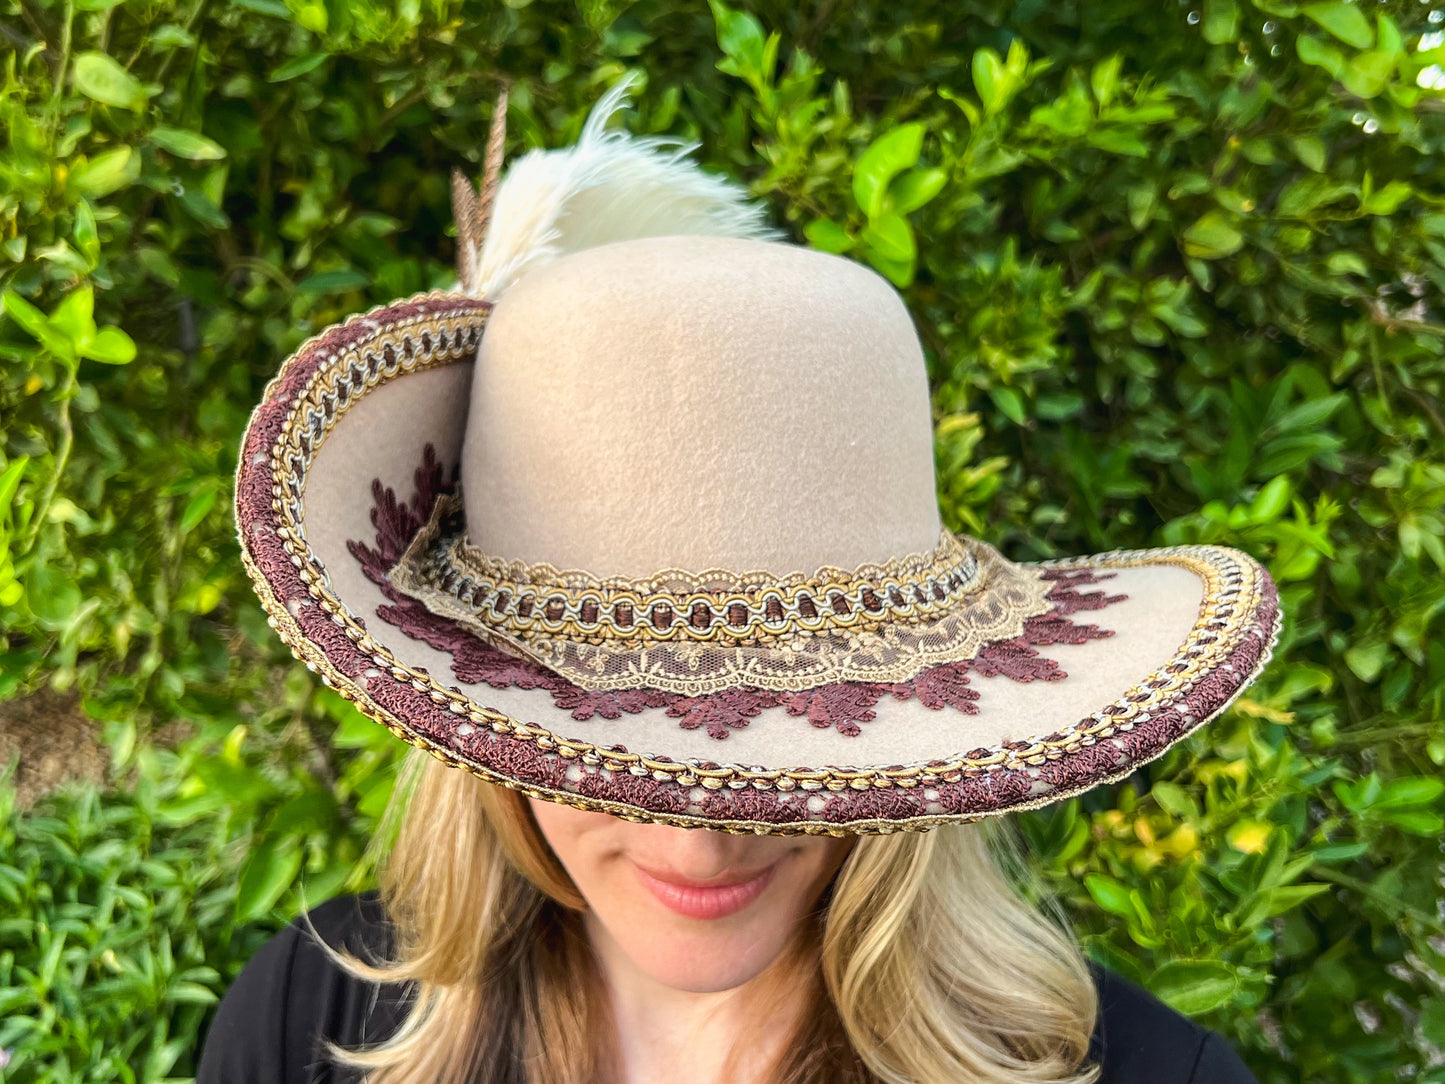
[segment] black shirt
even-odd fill
[[[339,1070],[325,1055],[321,1038],[349,1047],[382,1041],[398,1027],[407,1006],[400,988],[363,982],[345,974],[326,957],[303,924],[295,921],[266,944],[246,966],[220,1004],[203,1047],[196,1084],[351,1084],[359,1079],[355,1072]],[[1090,1057],[1103,1065],[1098,1084],[1259,1084],[1223,1037],[1196,1024],[1125,979],[1091,963],[1102,1006],[1091,1042]],[[378,898],[369,894],[335,899],[314,909],[309,916],[317,932],[332,948],[344,948],[365,960],[376,960],[390,948],[390,932]]]

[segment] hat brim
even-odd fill
[[[463,438],[472,365],[490,307],[476,298],[433,292],[357,315],[306,342],[283,366],[248,425],[237,477],[236,508],[243,558],[272,625],[306,665],[372,719],[447,762],[536,797],[660,823],[780,834],[913,829],[1041,806],[1126,776],[1223,711],[1266,665],[1281,624],[1276,587],[1257,561],[1228,547],[1190,546],[1100,554],[1028,566],[1058,582],[1059,614],[1086,608],[1101,627],[1090,633],[1006,644],[967,675],[967,702],[931,703],[917,690],[875,695],[841,727],[775,699],[742,707],[732,725],[704,726],[647,696],[567,697],[532,675],[506,679],[458,661],[475,637],[398,596],[376,569],[383,541],[395,546],[426,519],[434,493],[454,476]]]

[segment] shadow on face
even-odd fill
[[[749,836],[626,821],[608,814],[575,809],[562,804],[530,799],[531,810],[543,835],[590,908],[599,954],[620,958],[665,987],[697,993],[731,990],[760,975],[793,941],[852,846],[853,838]]]

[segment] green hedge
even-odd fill
[[[266,932],[301,905],[365,880],[364,848],[401,747],[311,680],[274,642],[240,569],[228,508],[236,448],[247,413],[283,357],[323,326],[378,302],[452,282],[448,171],[479,168],[498,80],[512,82],[509,152],[573,140],[592,101],[628,70],[646,75],[631,127],[697,138],[706,165],[745,180],[795,238],[869,262],[900,286],[919,325],[935,386],[940,496],[950,526],[986,537],[1015,559],[1193,541],[1234,544],[1265,560],[1281,585],[1288,622],[1271,671],[1224,717],[1124,784],[1019,820],[1096,955],[1232,1037],[1263,1081],[1445,1081],[1445,923],[1439,886],[1445,723],[1445,10],[1439,2],[949,0],[722,4],[412,0],[0,0],[0,291],[0,701],[47,686],[76,697],[102,730],[114,771],[107,792],[65,794],[0,821],[0,1047],[12,1051],[7,1080],[124,1081],[185,1077],[207,1006]]]

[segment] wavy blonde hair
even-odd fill
[[[809,996],[801,1025],[770,1075],[771,1084],[1091,1084],[1100,1070],[1086,1061],[1098,997],[1084,957],[1056,910],[1047,914],[1026,897],[1027,872],[1016,845],[997,821],[987,822],[858,839],[783,966],[792,990],[800,977]],[[384,1043],[361,1050],[331,1049],[337,1062],[367,1071],[368,1084],[568,1084],[613,1081],[617,1073],[611,1017],[581,919],[586,904],[548,846],[523,796],[434,761],[418,749],[407,761],[381,833],[381,897],[396,934],[393,958],[376,966],[343,954],[336,959],[363,981],[409,984],[414,997],[399,1030]]]

